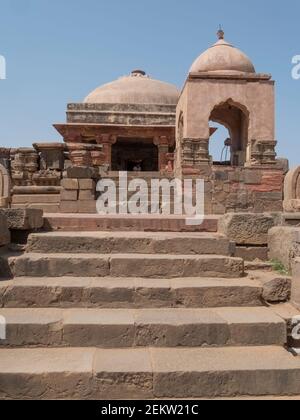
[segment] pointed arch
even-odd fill
[[[231,140],[225,139],[230,148],[231,156],[230,161],[232,166],[243,166],[246,161],[246,156],[249,140],[248,136],[249,130],[250,114],[247,108],[241,104],[236,102],[231,97],[228,100],[221,102],[213,107],[210,113],[209,120],[210,121],[220,124],[228,130]]]

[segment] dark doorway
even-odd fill
[[[112,148],[112,171],[119,171],[158,172],[158,148],[153,143],[153,139],[120,138]]]

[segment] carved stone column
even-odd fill
[[[158,164],[160,173],[165,171],[168,164],[168,160],[167,156],[169,152],[169,141],[168,137],[164,136],[158,136],[154,138],[154,142],[153,142],[158,148],[158,160],[159,164]]]
[[[96,141],[98,145],[102,145],[102,152],[101,150],[102,155],[97,157],[99,157],[99,161],[100,163],[102,159],[102,165],[107,165],[110,171],[112,163],[112,145],[116,143],[117,139],[117,137],[113,135],[107,134],[101,134],[96,137]]]

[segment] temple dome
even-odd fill
[[[218,33],[219,41],[198,57],[190,69],[190,73],[206,72],[239,73],[255,73],[255,67],[247,55],[224,40],[224,33],[221,29]]]
[[[175,85],[152,79],[143,71],[139,70],[134,70],[129,77],[128,75],[117,80],[99,87],[88,95],[85,99],[83,103],[104,104],[130,104],[173,105],[177,105],[179,97],[179,91]]]

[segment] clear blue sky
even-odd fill
[[[300,80],[296,81],[291,78],[292,57],[300,53],[300,40],[299,31],[300,5],[299,0],[287,0],[283,2],[267,0],[254,0],[247,2],[236,0],[220,1],[179,0],[0,0],[0,54],[5,56],[7,63],[7,81],[0,80],[0,145],[9,147],[30,146],[34,141],[62,140],[52,127],[52,123],[65,121],[66,103],[80,101],[97,86],[126,74],[136,67],[145,69],[151,76],[182,86],[190,65],[198,55],[215,41],[218,25],[222,24],[226,33],[226,39],[242,49],[251,57],[259,72],[271,72],[277,83],[277,134],[279,156],[288,157],[292,165],[300,163],[300,114]]]

